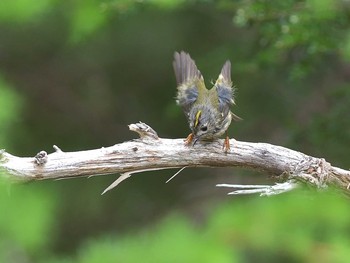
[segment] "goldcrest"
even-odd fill
[[[177,104],[181,106],[187,118],[192,133],[186,138],[186,145],[194,144],[199,140],[211,141],[218,138],[226,133],[226,137],[223,147],[226,152],[230,150],[229,138],[227,135],[227,130],[232,120],[240,120],[240,118],[231,112],[230,107],[235,104],[234,97],[234,90],[231,79],[231,65],[230,61],[226,61],[222,68],[221,72],[213,87],[209,91],[205,85],[204,80],[193,59],[186,52],[182,51],[179,53],[175,51],[173,65],[177,82],[177,93],[176,100]]]

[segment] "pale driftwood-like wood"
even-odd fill
[[[39,152],[35,157],[20,157],[14,156],[4,151],[0,151],[0,169],[2,176],[21,181],[66,178],[72,178],[84,176],[92,176],[119,173],[123,174],[119,180],[106,189],[107,191],[114,187],[121,181],[134,173],[151,170],[188,167],[242,167],[260,171],[270,175],[274,175],[279,182],[284,182],[289,180],[305,182],[318,188],[324,188],[331,185],[335,186],[347,192],[350,184],[350,171],[335,167],[321,158],[317,158],[283,147],[265,143],[242,142],[232,139],[230,140],[231,148],[230,152],[224,153],[222,146],[222,140],[215,141],[210,143],[198,143],[194,146],[186,146],[183,139],[170,139],[158,138],[157,134],[147,124],[140,123],[129,125],[130,130],[138,132],[141,138],[107,147],[93,150],[72,152],[64,152],[54,145],[55,152],[48,154],[44,151]]]

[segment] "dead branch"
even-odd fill
[[[321,158],[314,157],[283,147],[265,143],[242,142],[232,139],[230,140],[231,148],[230,152],[226,153],[222,150],[222,141],[216,141],[208,143],[200,142],[193,146],[185,146],[183,139],[169,139],[159,138],[155,131],[147,125],[141,122],[129,125],[130,130],[138,132],[141,138],[107,147],[85,151],[65,152],[54,145],[55,152],[48,154],[44,151],[40,151],[35,157],[19,157],[11,155],[4,150],[0,150],[0,171],[2,176],[19,181],[24,181],[65,178],[72,178],[84,176],[94,176],[121,173],[121,177],[104,191],[108,191],[133,174],[145,171],[187,167],[242,167],[260,171],[275,176],[277,182],[289,182],[290,186],[284,187],[289,190],[294,189],[296,182],[306,183],[319,189],[334,186],[348,193],[350,182],[350,171],[335,167]],[[277,193],[281,192],[281,184],[272,188],[265,186],[266,191],[277,189]],[[261,189],[255,187],[255,192],[262,193]],[[245,188],[250,189],[247,185]]]

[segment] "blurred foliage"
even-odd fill
[[[240,140],[269,142],[290,147],[312,155],[326,158],[329,162],[344,168],[349,168],[350,121],[349,117],[350,93],[350,4],[346,1],[334,0],[238,1],[110,0],[106,1],[1,0],[0,7],[0,147],[19,156],[33,156],[40,150],[49,151],[53,144],[58,144],[65,152],[107,146],[134,138],[125,125],[141,120],[149,124],[163,137],[185,137],[188,132],[186,120],[174,101],[175,80],[171,66],[173,51],[186,50],[194,58],[208,85],[217,75],[224,61],[230,58],[233,67],[232,78],[237,88],[237,106],[232,110],[245,120],[231,125],[230,134]],[[112,192],[100,198],[101,192],[114,178],[106,177],[37,183],[11,187],[5,184],[0,186],[0,262],[135,262],[141,258],[146,262],[281,262],[343,262],[347,257],[349,218],[346,200],[333,195],[293,193],[272,198],[245,197],[222,200],[225,194],[213,188],[216,182],[248,183],[266,181],[264,177],[234,169],[187,169],[168,185],[163,184],[173,173],[169,171],[154,172],[136,176]]]
[[[344,37],[348,32],[350,7],[347,1],[329,0],[323,0],[297,1],[293,0],[281,1],[241,1],[233,7],[237,9],[233,20],[237,26],[258,28],[258,36],[259,53],[257,59],[262,65],[275,67],[277,63],[285,65],[287,61],[290,71],[290,77],[295,78],[305,77],[312,71],[320,69],[320,65],[325,57],[335,55],[342,51],[342,47],[341,43],[348,42]]]
[[[71,41],[77,41],[86,35],[91,34],[94,32],[104,24],[107,18],[107,14],[101,10],[101,9],[96,1],[91,0],[87,1],[84,1],[84,4],[82,6],[79,1],[76,3],[77,7],[76,6],[74,14],[72,17],[71,26],[72,30],[71,35]]]
[[[2,21],[16,23],[26,23],[36,19],[42,15],[48,10],[53,7],[55,1],[51,0],[40,0],[36,1],[26,0],[18,0],[14,1],[8,0],[3,0],[0,4],[0,20]]]
[[[0,138],[0,148],[4,148],[10,145],[10,141],[5,139],[10,136],[11,129],[17,121],[18,117],[19,117],[20,111],[21,99],[17,94],[4,79],[1,75],[0,77],[0,103],[1,107],[0,114],[0,129],[1,133]]]
[[[13,191],[10,186],[2,183],[0,186],[0,205],[1,209],[0,226],[0,262],[27,262],[28,258],[42,257],[45,253],[39,251],[44,251],[48,248],[54,237],[52,230],[55,215],[54,210],[56,206],[54,202],[55,198],[55,194],[38,187],[29,188],[25,186],[22,186]]]
[[[306,195],[302,191],[296,194],[292,194],[267,198],[232,200],[213,209],[205,222],[198,224],[178,214],[172,214],[156,226],[152,226],[146,230],[114,238],[110,233],[105,236],[88,240],[79,250],[76,256],[72,258],[45,260],[41,262],[59,262],[96,263],[101,261],[108,262],[139,262],[142,258],[142,262],[306,262],[346,262],[349,255],[349,231],[350,213],[348,209],[348,200],[331,193],[320,193],[313,195]]]

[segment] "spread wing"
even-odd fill
[[[188,54],[183,51],[179,52],[181,53],[175,52],[174,57],[173,65],[177,82],[177,88],[178,90],[176,100],[177,98],[177,104],[181,106],[185,113],[188,113],[192,105],[194,104],[202,90],[205,86],[203,78],[194,61]]]
[[[234,105],[235,104],[234,99],[234,90],[232,86],[231,75],[231,65],[230,61],[226,61],[216,82],[214,86],[216,88],[218,96],[219,105],[219,109],[225,116],[230,110],[230,106]],[[234,119],[238,120],[242,119],[232,113],[231,113]]]

